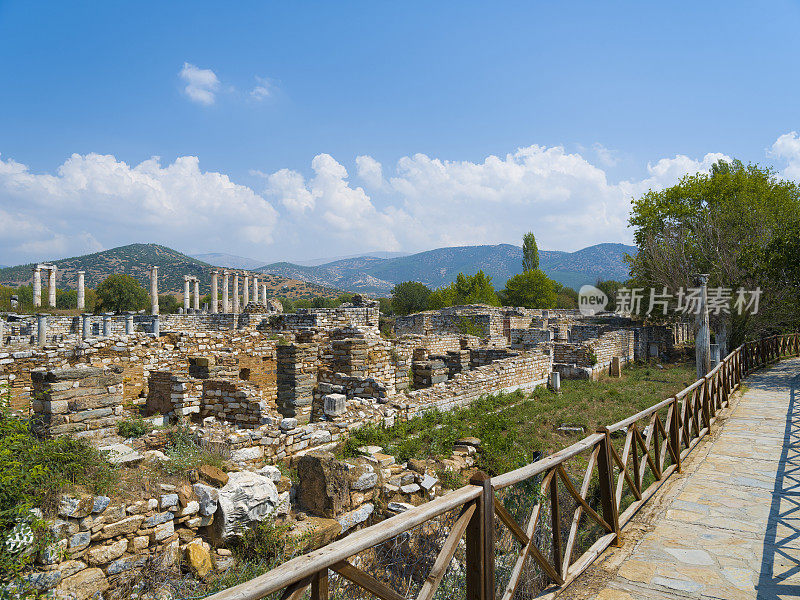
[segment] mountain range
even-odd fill
[[[75,288],[77,284],[77,270],[85,270],[85,286],[95,288],[108,276],[114,274],[125,274],[133,276],[148,290],[151,265],[159,266],[159,294],[173,293],[182,294],[185,274],[199,277],[202,294],[207,293],[210,287],[212,265],[167,247],[155,244],[133,244],[86,255],[53,261],[57,268],[57,288]],[[342,291],[275,274],[262,274],[260,281],[267,284],[269,295],[291,298],[335,297]],[[33,263],[0,269],[0,283],[14,286],[31,284]],[[43,276],[43,288],[48,284]]]
[[[433,288],[440,287],[454,281],[458,273],[473,274],[480,270],[490,276],[496,289],[502,288],[508,279],[521,271],[522,247],[508,244],[492,245],[451,247],[391,258],[364,256],[342,259],[315,266],[284,262],[269,264],[256,270],[347,290],[371,294],[387,294],[396,283],[410,280],[419,281]],[[636,248],[625,244],[605,243],[588,247],[574,252],[540,250],[540,268],[550,277],[566,286],[578,289],[581,285],[607,279],[624,280],[629,276],[625,256],[636,252]]]

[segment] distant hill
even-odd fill
[[[86,270],[85,280],[87,287],[95,288],[109,275],[118,273],[131,275],[137,279],[149,290],[149,280],[150,266],[155,265],[159,267],[159,293],[182,293],[184,275],[191,275],[200,278],[201,294],[209,293],[212,265],[183,254],[170,248],[155,244],[133,244],[86,255],[53,261],[57,268],[57,286],[61,288],[75,288],[77,284],[77,270]],[[290,298],[335,297],[341,291],[279,275],[262,275],[261,280],[268,285],[268,294],[275,296],[284,296]],[[31,284],[33,263],[0,269],[0,283],[14,286]],[[43,287],[47,282],[43,277]]]
[[[350,291],[378,294],[387,294],[396,283],[410,280],[419,281],[433,288],[451,283],[459,273],[472,274],[481,269],[493,278],[493,283],[497,289],[502,288],[510,277],[521,271],[522,253],[521,247],[508,244],[478,246],[448,247],[395,258],[379,258],[371,256],[344,259],[317,266],[306,266],[284,262],[267,265],[257,270],[304,280],[325,286],[333,286]],[[624,280],[628,278],[628,269],[624,259],[625,255],[635,253],[637,248],[621,244],[606,243],[585,248],[576,252],[540,251],[540,267],[551,277],[566,286],[577,289],[585,283],[593,283],[598,279]]]
[[[191,255],[191,257],[215,266],[240,269],[255,269],[263,265],[267,261],[221,253],[207,253]]]

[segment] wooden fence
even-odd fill
[[[457,591],[468,600],[509,600],[522,597],[552,598],[610,545],[620,543],[622,528],[673,472],[680,472],[684,456],[714,427],[718,411],[728,405],[730,395],[749,372],[785,357],[800,355],[800,335],[791,333],[744,344],[727,355],[711,372],[674,396],[624,420],[601,429],[569,447],[519,469],[491,478],[478,472],[466,486],[309,553],[293,559],[256,578],[209,597],[213,600],[255,600],[269,596],[286,600],[298,600],[310,592],[310,600],[326,600],[336,594],[329,593],[329,572],[333,572],[361,591],[360,597],[376,596],[382,600],[407,600],[380,576],[352,559],[358,554],[377,547],[447,514],[458,515],[450,520],[428,575],[419,580],[415,595],[418,600],[450,597],[438,589],[460,547],[464,588]],[[535,503],[520,522],[504,505],[504,491],[523,482],[535,484]],[[503,582],[496,577],[499,523],[516,542],[517,554]],[[566,463],[577,460],[583,475],[582,482],[573,481]],[[521,592],[520,583],[535,575],[544,585]]]

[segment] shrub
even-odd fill
[[[41,508],[46,515],[52,513],[60,493],[72,486],[81,486],[94,493],[103,493],[111,490],[117,479],[117,473],[104,457],[85,440],[68,437],[40,440],[32,432],[30,422],[7,414],[0,410],[0,538],[3,542],[0,546],[0,572],[13,578],[36,554],[10,550],[4,540],[14,531],[13,537],[19,537],[20,530],[13,529],[22,522],[28,522],[34,534],[36,544],[44,544],[47,540],[40,532],[40,523],[31,517],[31,509]]]
[[[463,484],[463,478],[459,473],[449,470],[441,469],[436,472],[436,475],[444,489],[454,490],[460,488]]]
[[[141,418],[137,418],[119,422],[117,425],[117,431],[120,436],[124,438],[133,438],[140,437],[150,432],[153,428],[152,424],[145,421]]]
[[[167,474],[180,474],[206,464],[217,467],[224,470],[225,457],[220,453],[201,446],[191,430],[182,426],[178,426],[169,432],[169,442],[164,451],[171,461],[161,463],[161,467]]]
[[[486,335],[483,327],[479,325],[473,320],[467,317],[462,316],[459,321],[458,325],[458,329],[461,334],[479,337],[483,337]]]

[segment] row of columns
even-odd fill
[[[212,270],[211,275],[211,295],[210,312],[216,314],[220,312],[225,313],[240,313],[239,273],[225,270]],[[252,302],[259,302],[259,295],[261,296],[260,301],[266,305],[267,301],[267,283],[259,283],[258,277],[244,274],[243,278],[242,295],[243,303],[242,310],[251,302],[250,290],[252,289]],[[199,310],[200,306],[199,279],[193,276],[185,276],[183,305],[186,312],[190,309],[190,300],[193,300],[193,310]],[[158,291],[158,267],[152,265],[150,275],[151,312],[154,316],[159,314]],[[222,311],[219,310],[219,278],[222,274]],[[231,276],[233,285],[232,298],[229,287]],[[191,293],[193,284],[193,299]],[[252,277],[252,288],[250,281]]]
[[[47,319],[49,315],[42,313],[36,314],[37,324],[37,344],[41,346],[45,345],[47,340]],[[87,313],[81,314],[81,337],[85,340],[92,336],[91,327],[91,319],[94,315]],[[111,337],[111,325],[112,313],[102,314],[102,327],[100,334],[104,337]],[[134,320],[133,313],[127,313],[125,316],[125,335],[131,335],[134,333]],[[0,345],[3,345],[3,323],[0,319]],[[157,322],[155,326],[156,336],[158,333]]]
[[[211,274],[211,304],[210,309],[212,313],[216,314],[220,312],[217,300],[219,292],[219,277],[222,276],[222,312],[227,313],[231,312],[236,313],[240,312],[239,296],[239,273],[235,272],[213,270]],[[267,297],[267,284],[263,283],[259,286],[258,276],[252,276],[252,302],[259,302],[259,291],[261,291],[261,301],[266,305]],[[251,289],[250,285],[251,275],[243,275],[242,295],[243,303],[242,309],[248,305],[251,300],[250,293]],[[233,284],[232,299],[230,294],[229,286],[231,275]]]
[[[47,271],[48,275],[48,305],[51,309],[56,307],[56,282],[57,266],[50,264],[37,264],[33,269],[33,304],[36,309],[42,306],[42,271]],[[77,308],[82,311],[85,307],[85,271],[77,271]]]

